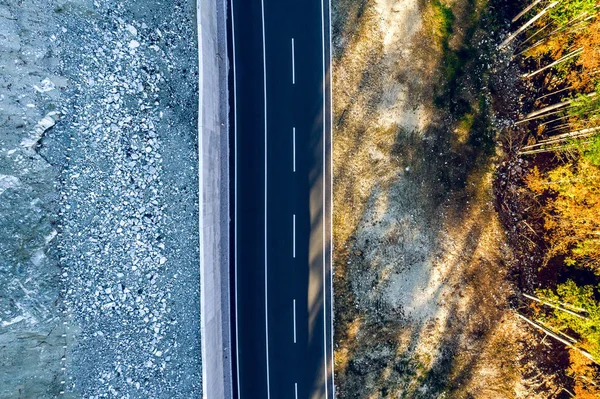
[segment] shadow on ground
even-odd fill
[[[334,5],[334,241],[336,250],[334,260],[336,386],[339,398],[434,397],[444,392],[454,397],[511,397],[513,365],[518,344],[513,341],[498,345],[504,334],[512,332],[507,299],[511,289],[504,279],[504,264],[510,256],[503,251],[503,237],[491,203],[492,137],[484,120],[486,109],[479,95],[460,95],[473,116],[465,137],[458,132],[463,114],[450,113],[452,103],[434,107],[435,85],[439,83],[440,66],[444,55],[435,39],[428,40],[428,30],[420,28],[411,37],[391,38],[382,29],[382,8],[388,6],[385,1],[360,1],[341,0]],[[428,16],[427,4],[407,1],[388,18],[397,25],[417,13]],[[399,113],[403,117],[391,124],[389,113]],[[477,87],[478,83],[469,82],[469,87]],[[479,377],[484,369],[487,377]]]

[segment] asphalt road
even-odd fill
[[[329,3],[317,0],[230,0],[231,23],[230,58],[232,69],[232,168],[233,288],[234,296],[233,323],[235,343],[234,358],[234,389],[240,399],[261,398],[333,398],[331,255],[331,165],[330,16]]]

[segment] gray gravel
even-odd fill
[[[0,300],[2,311],[0,343],[33,328],[56,337],[40,360],[22,365],[32,376],[47,375],[36,390],[12,364],[13,379],[0,380],[0,397],[52,397],[62,392],[64,397],[185,398],[201,396],[199,257],[198,249],[197,92],[198,75],[194,1],[133,0],[128,2],[108,1],[60,1],[50,6],[23,1],[0,8],[43,20],[30,34],[43,45],[40,53],[48,59],[45,69],[17,90],[33,99],[21,99],[21,104],[47,98],[44,108],[23,106],[1,112],[11,115],[35,109],[24,135],[3,124],[2,161],[13,149],[12,158],[0,165],[0,195],[3,201],[2,226],[11,226],[13,230],[0,229],[8,238],[20,234],[18,241],[3,238],[0,288],[13,287]],[[19,26],[7,28],[0,22],[0,34],[19,35]],[[2,362],[18,362],[16,353],[2,352]],[[45,307],[43,318],[28,319],[40,307]],[[9,337],[3,328],[8,323],[15,332]],[[11,275],[19,275],[19,266],[26,269],[15,283]],[[22,168],[35,163],[35,173]],[[23,48],[11,50],[21,55]],[[16,163],[17,154],[25,160]],[[36,5],[43,10],[35,14]]]

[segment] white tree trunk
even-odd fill
[[[590,128],[587,128],[571,132],[561,134],[552,136],[550,138],[543,140],[540,141],[540,143],[549,142],[553,141],[557,139],[562,139],[566,138],[579,137],[586,135],[592,135],[599,131],[600,131],[600,127],[594,127]]]
[[[519,19],[528,12],[541,2],[541,0],[537,0],[535,1],[523,10],[516,16],[512,19],[512,23],[516,22]]]
[[[522,315],[518,313],[517,315],[531,325],[537,329],[545,333],[568,347],[578,351],[587,358],[596,364],[600,364],[594,358],[591,354],[586,351],[576,347],[566,340],[560,337],[556,334],[549,330],[539,325],[533,321]]]
[[[555,34],[564,32],[564,34],[570,34],[574,32],[587,26],[586,22],[594,19],[596,14],[589,16],[581,21],[577,22],[580,18],[584,17],[589,14],[585,12],[575,17],[563,25],[560,26],[549,33],[537,41],[535,43],[516,54],[515,57],[520,55],[546,42],[550,38],[552,38]],[[550,23],[547,24],[520,44],[522,45],[528,42],[540,32],[552,24]],[[580,25],[585,25],[582,27],[577,27]]]
[[[561,145],[563,146],[556,147],[537,149],[519,152],[519,155],[526,155],[542,153],[554,152],[559,151],[563,151],[577,148],[577,146],[575,145]],[[587,144],[591,142],[589,141],[585,141],[587,142],[583,142],[583,144]]]
[[[536,301],[550,307],[554,308],[572,315],[579,318],[584,319],[588,319],[588,318],[579,314],[575,312],[556,305],[549,302],[530,295],[523,293],[522,294],[523,296],[534,301]]]
[[[525,74],[522,75],[523,78],[529,78],[534,76],[542,72],[574,57],[582,53],[583,51],[583,47],[581,47],[562,57],[548,65],[533,72]]]
[[[560,144],[568,141],[572,139],[586,138],[595,135],[600,130],[600,126],[595,128],[590,128],[557,135],[552,137],[552,138],[540,141],[534,144],[528,145],[521,148],[521,152],[526,152],[533,149],[542,147],[554,144]]]
[[[537,98],[536,101],[538,101],[542,99],[559,93],[562,92],[572,89],[572,86],[570,86],[568,87],[554,91],[555,92],[548,93]]]
[[[538,323],[544,327],[555,333],[560,335],[569,341],[573,344],[577,344],[578,341],[575,338],[568,335],[562,332],[552,328],[552,327],[547,324],[542,322],[538,320],[537,323]]]
[[[573,101],[572,99],[564,101],[563,101],[559,103],[548,106],[536,111],[532,112],[527,115],[523,121],[519,121],[518,123],[521,123],[525,121],[531,120],[535,117],[560,108],[570,105]],[[596,96],[596,92],[594,92],[587,95],[588,97],[592,98]]]
[[[566,106],[571,104],[572,100],[567,100],[559,103],[547,106],[536,111],[534,111],[526,115],[526,119],[530,119],[540,115],[545,114],[549,112]]]
[[[517,36],[528,28],[543,16],[552,8],[556,6],[560,2],[556,1],[545,8],[539,13],[528,21],[516,31],[508,36],[500,45],[499,48],[501,49],[507,46],[510,42],[514,40]]]

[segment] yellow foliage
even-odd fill
[[[529,189],[536,193],[540,194],[544,192],[546,188],[543,183],[543,179],[540,172],[538,167],[534,166],[533,170],[528,174],[525,180],[527,185]]]
[[[557,35],[559,36],[554,36],[542,44],[534,47],[525,53],[527,56],[537,58],[541,57],[545,55],[550,55],[553,59],[557,59],[564,55],[565,49],[569,47],[569,37],[564,35]]]
[[[547,194],[548,198],[545,210],[545,227],[548,232],[548,240],[551,246],[550,255],[562,254],[567,255],[573,262],[589,268],[600,275],[600,168],[591,164],[586,158],[582,157],[575,163],[562,165],[551,170],[544,177],[536,167],[527,179],[527,185],[534,192]]]

